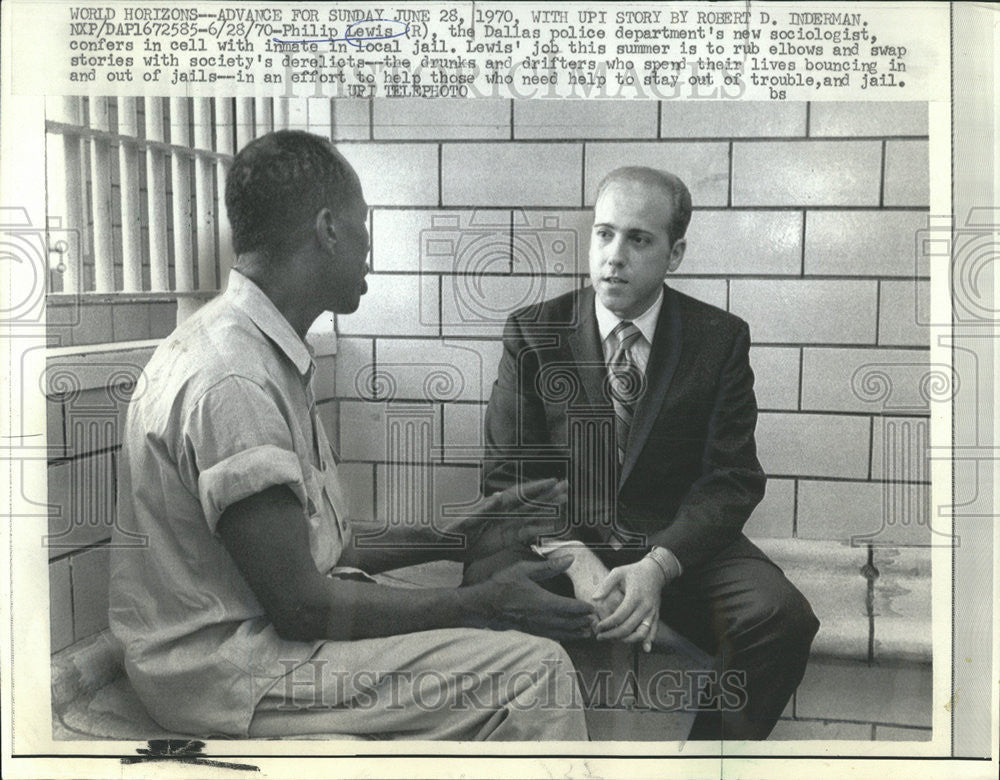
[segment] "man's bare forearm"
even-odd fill
[[[488,603],[475,588],[403,589],[376,584],[318,576],[313,582],[301,589],[299,601],[275,612],[275,628],[283,638],[306,641],[318,639],[347,640],[377,637],[450,627],[484,627],[489,625]]]
[[[560,574],[566,566],[541,562],[516,564],[480,584],[457,589],[401,589],[328,577],[317,570],[309,549],[309,533],[301,509],[290,489],[285,485],[271,487],[226,509],[217,528],[223,544],[281,637],[301,641],[324,639],[344,640],[393,635],[447,627],[514,628],[558,639],[582,638],[589,628],[591,609],[588,604],[547,593],[536,581]],[[382,548],[381,564],[426,560],[428,549],[409,554],[401,547]],[[486,510],[503,509],[503,496],[487,500]],[[366,563],[363,557],[359,560],[340,558],[339,565]]]

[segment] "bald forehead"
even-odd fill
[[[617,224],[627,217],[649,225],[655,225],[664,230],[669,230],[672,213],[672,196],[668,189],[657,182],[630,178],[608,182],[597,199],[594,210],[595,224],[601,224],[612,217],[613,212],[616,227],[625,228],[631,225]]]

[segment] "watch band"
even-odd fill
[[[674,571],[675,567],[670,555],[666,549],[660,546],[652,546],[646,556],[654,561],[660,568],[664,576],[665,583],[669,583],[677,576],[677,572]]]

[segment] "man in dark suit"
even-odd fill
[[[691,212],[691,194],[677,177],[654,169],[629,167],[610,172],[599,188],[590,250],[591,286],[521,310],[509,317],[504,334],[504,351],[486,415],[485,491],[489,493],[529,479],[551,476],[570,478],[569,522],[552,538],[541,541],[530,554],[570,556],[575,560],[567,573],[579,597],[598,605],[597,639],[641,643],[649,651],[660,620],[718,658],[721,673],[736,675],[744,690],[737,705],[698,712],[690,739],[766,739],[803,675],[813,637],[819,625],[807,601],[772,562],[742,534],[742,528],[763,495],[766,479],[757,459],[754,437],[757,410],[748,355],[750,341],[748,325],[740,318],[669,288],[663,279],[682,262]],[[504,561],[502,557],[469,567],[466,580],[478,580]]]

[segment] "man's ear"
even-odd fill
[[[674,272],[680,265],[684,256],[686,248],[686,238],[683,237],[674,242],[670,252],[670,256],[668,262],[668,272]]]
[[[328,250],[332,250],[336,243],[337,235],[336,237],[335,223],[333,215],[329,208],[324,208],[317,213],[315,224],[315,233],[317,241],[321,247]]]

